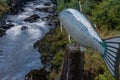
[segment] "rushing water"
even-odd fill
[[[49,31],[49,26],[46,24],[47,22],[40,19],[36,22],[33,23],[25,22],[23,20],[28,17],[34,14],[38,14],[40,17],[44,17],[49,15],[49,13],[46,13],[35,11],[35,8],[46,7],[42,4],[47,0],[38,0],[36,1],[28,2],[24,8],[25,12],[20,13],[16,15],[8,15],[7,19],[13,21],[12,24],[16,25],[7,31],[7,35],[0,37],[0,80],[24,80],[25,75],[29,72],[34,69],[40,69],[43,65],[41,64],[40,57],[40,53],[38,53],[38,51],[33,48],[33,45],[37,40],[42,38],[45,34],[45,33]],[[29,28],[25,30],[21,30],[22,25],[23,26],[27,26]]]

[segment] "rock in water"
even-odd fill
[[[23,26],[22,25],[21,30],[25,30],[29,28],[27,26]]]
[[[6,30],[2,28],[0,28],[0,37],[1,37],[6,34],[5,32]]]
[[[6,20],[6,22],[14,22],[11,20]]]
[[[0,26],[4,29],[7,29],[5,30],[12,28],[10,27],[14,27],[14,24],[10,23],[8,24],[7,24]]]
[[[51,4],[51,2],[47,2],[43,4],[46,6],[50,6]]]
[[[39,18],[38,14],[35,14],[25,19],[24,20],[24,21],[32,23],[37,21],[40,17]]]
[[[43,8],[38,8],[34,9],[37,11],[44,12],[54,13],[56,11],[51,7],[47,7]]]

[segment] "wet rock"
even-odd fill
[[[46,7],[44,8],[38,8],[34,9],[37,11],[44,12],[52,13],[56,11],[52,8],[50,7]]]
[[[41,19],[44,21],[48,21],[48,18],[44,17],[46,18]]]
[[[46,6],[51,6],[51,2],[47,2],[43,4]]]
[[[57,15],[53,15],[49,17],[48,25],[51,26],[56,27],[59,23],[59,21]]]
[[[6,34],[5,32],[6,30],[2,28],[0,28],[0,37],[1,37]]]
[[[32,23],[37,21],[40,17],[36,14],[33,15],[25,19],[24,20],[24,21]]]
[[[10,6],[11,14],[13,15],[18,13],[22,11],[24,11],[24,9],[23,8],[26,3],[27,2],[31,0],[9,0],[8,6],[9,5]]]
[[[49,27],[50,26],[53,26],[54,25],[53,21],[52,21],[48,22]]]
[[[47,21],[50,20],[50,17],[48,16],[42,18],[43,21]]]
[[[51,8],[49,8],[48,11],[50,13],[54,13],[55,11],[55,9]]]
[[[30,71],[26,76],[25,74],[25,80],[32,80],[30,79],[35,80],[48,80],[47,77],[49,73],[45,68],[43,68],[39,70],[34,70]],[[31,77],[32,75],[32,79]]]
[[[25,30],[29,28],[27,26],[23,26],[22,25],[21,30]]]
[[[48,8],[46,7],[44,8],[37,8],[34,10],[42,12],[47,12],[48,10]]]
[[[14,27],[14,24],[10,23],[8,24],[2,25],[1,27],[6,30],[12,28],[10,27]]]
[[[6,20],[6,22],[14,22],[11,20]]]
[[[57,5],[57,1],[55,0],[51,0],[52,3],[56,5]]]

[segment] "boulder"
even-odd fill
[[[52,3],[56,5],[57,5],[57,1],[53,0],[51,0]]]
[[[14,24],[10,23],[8,24],[2,25],[1,27],[6,30],[12,28],[10,27],[14,27]]]
[[[25,30],[29,28],[27,26],[23,26],[22,25],[21,30]]]
[[[47,2],[43,4],[46,6],[51,6],[51,2]]]
[[[47,71],[45,67],[44,67],[39,70],[33,70],[29,72],[29,73],[25,75],[25,80],[31,80],[31,76],[32,76],[32,80],[48,80],[47,75],[48,77],[49,72]]]
[[[56,10],[52,8],[48,8],[48,12],[50,13],[54,13],[55,11]]]
[[[19,12],[23,11],[24,9],[23,10],[24,3],[25,3],[29,0],[9,0],[8,5],[11,7],[9,7],[12,15],[14,15],[18,13]]]
[[[48,25],[51,26],[56,26],[60,23],[59,22],[57,15],[51,15],[50,17],[49,15]]]
[[[6,22],[14,22],[11,20],[6,20]]]
[[[40,17],[36,14],[32,15],[29,17],[25,19],[24,20],[24,21],[32,23],[37,21]]]
[[[51,13],[56,12],[54,11],[56,10],[51,7],[46,7],[42,8],[37,8],[34,10],[42,12],[47,12]]]
[[[1,37],[6,34],[5,32],[6,30],[2,28],[0,28],[0,37]]]
[[[43,7],[45,8],[37,8],[34,10],[42,12],[47,12],[48,11],[48,7]]]
[[[43,21],[47,21],[50,20],[50,16],[48,16],[41,18]]]

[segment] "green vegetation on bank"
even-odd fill
[[[66,32],[65,31],[61,32],[59,27],[56,27],[58,28],[54,30],[52,29],[50,30],[50,34],[49,32],[42,40],[36,42],[34,45],[35,48],[39,48],[38,49],[41,54],[41,60],[44,65],[45,69],[46,68],[50,67],[50,73],[47,75],[48,79],[46,80],[54,80],[55,77],[60,76],[61,66],[63,60],[64,54],[64,49],[67,44],[68,44],[68,40],[66,36],[67,36]],[[51,68],[50,66],[51,64]]]
[[[9,7],[8,4],[9,0],[0,0],[0,17],[5,13],[9,11]]]

